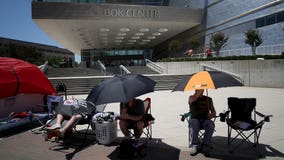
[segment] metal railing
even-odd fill
[[[125,66],[121,65],[119,66],[121,75],[130,74],[131,73]]]
[[[219,68],[214,67],[206,64],[200,64],[203,70],[208,70],[206,69],[217,71],[223,72],[228,74],[232,76],[236,79],[243,84],[244,84],[244,81],[242,77],[240,76],[242,75],[237,74],[227,71],[223,70]]]
[[[256,48],[256,55],[279,55],[284,53],[284,44],[275,44],[277,45],[272,45],[260,46]],[[234,49],[230,50],[222,50],[220,51],[220,55],[221,57],[232,56],[245,56],[252,55],[252,51],[251,47],[247,47],[247,48]],[[206,57],[205,53],[196,53],[198,54],[193,54],[192,57],[197,58],[206,58]],[[215,52],[211,52],[212,54],[212,56],[216,56]]]
[[[283,53],[284,51],[284,44],[278,44],[274,45],[260,46],[256,48],[256,55],[279,55]],[[231,56],[248,55],[252,55],[252,51],[251,47],[247,47],[249,48],[243,48],[239,49],[229,50],[220,51],[220,56]]]
[[[102,75],[105,76],[106,76],[106,68],[103,63],[99,60],[97,60],[98,67],[100,68],[101,72]]]
[[[44,73],[45,73],[47,69],[48,61],[45,61],[45,63],[37,67],[43,72]]]
[[[145,58],[146,66],[159,73],[162,74],[164,73],[164,68],[157,64],[153,62],[148,59],[146,59]]]

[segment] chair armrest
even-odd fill
[[[143,121],[147,122],[152,121],[156,120],[155,119],[152,115],[153,114],[146,113],[148,114],[144,114],[143,119]]]
[[[215,122],[218,117],[220,117],[220,115],[216,115],[212,117],[213,121]]]
[[[190,112],[188,112],[180,115],[181,117],[181,119],[179,119],[183,122],[185,119],[189,119],[190,115]]]
[[[219,114],[220,118],[221,123],[222,122],[225,122],[226,117],[228,117],[228,116],[230,112],[231,111],[227,111],[223,112]]]
[[[264,118],[264,121],[269,122],[270,122],[270,117],[273,117],[273,115],[265,115],[257,111],[254,112],[259,116]]]

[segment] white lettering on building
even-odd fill
[[[113,17],[127,17],[144,18],[157,18],[159,15],[157,10],[149,9],[151,10],[147,10],[131,9],[105,9],[104,12],[104,16]]]

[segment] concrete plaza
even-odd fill
[[[257,98],[257,110],[264,114],[272,114],[271,122],[265,123],[260,136],[260,149],[262,157],[257,157],[255,150],[245,143],[233,153],[229,153],[231,146],[227,144],[227,124],[216,120],[216,131],[213,136],[213,146],[210,157],[205,157],[201,153],[193,157],[189,155],[188,140],[188,130],[187,123],[180,121],[180,114],[187,112],[188,108],[187,100],[189,95],[194,92],[182,92],[160,91],[154,92],[138,97],[142,99],[149,97],[152,99],[152,113],[156,120],[153,126],[153,139],[148,144],[146,151],[146,157],[136,159],[167,159],[171,160],[196,159],[284,159],[284,128],[282,124],[284,117],[283,103],[284,99],[284,89],[266,88],[235,87],[223,88],[215,90],[209,90],[208,93],[213,99],[217,114],[227,109],[227,97]],[[76,147],[76,145],[67,144],[63,145],[61,143],[49,142],[45,142],[41,135],[34,134],[30,131],[26,131],[9,137],[5,137],[0,140],[0,151],[1,159],[91,159],[117,159],[118,150],[117,147],[118,143],[108,146],[100,145],[89,139],[89,144],[82,147]],[[107,106],[106,111],[119,112],[119,103],[112,103]],[[75,98],[86,98],[87,95],[74,95]],[[118,128],[118,141],[122,136],[121,132]],[[70,143],[74,140],[69,140]]]

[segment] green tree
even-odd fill
[[[210,48],[216,52],[216,57],[219,57],[220,51],[223,47],[225,47],[228,40],[228,37],[222,32],[218,32],[214,34],[213,34],[210,39]]]
[[[182,47],[181,42],[178,40],[173,40],[169,42],[168,50],[170,51],[170,55],[169,56],[173,54],[176,55],[176,54]]]
[[[37,52],[35,48],[27,46],[22,46],[15,44],[11,43],[9,44],[8,45],[8,51],[9,57],[10,57],[27,61],[36,65],[40,65],[44,63],[45,59],[43,55],[41,53]]]
[[[261,33],[258,32],[260,31],[251,29],[246,32],[244,32],[245,36],[246,36],[245,43],[251,46],[252,50],[252,55],[256,55],[256,48],[263,43],[263,37]]]

